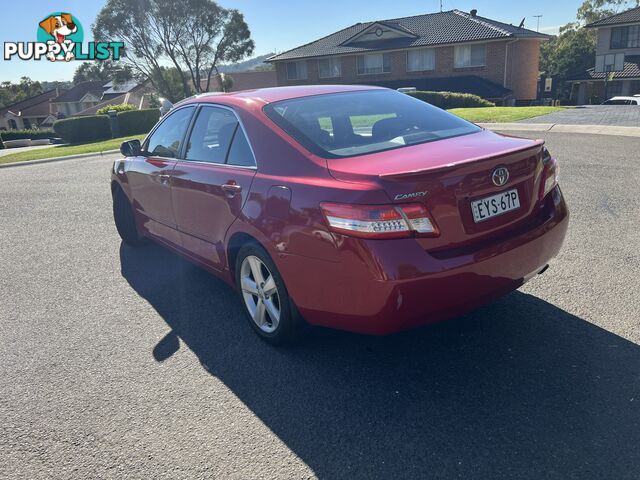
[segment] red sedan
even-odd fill
[[[261,337],[276,344],[291,340],[305,323],[371,334],[385,334],[455,316],[508,293],[547,268],[549,261],[559,252],[568,226],[568,213],[558,182],[558,166],[542,142],[498,135],[402,93],[380,88],[352,86],[314,86],[265,89],[227,94],[204,94],[179,103],[166,115],[143,141],[124,142],[121,149],[124,156],[113,163],[112,186],[115,224],[125,244],[138,247],[150,238],[235,285],[251,325]]]

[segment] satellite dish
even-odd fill
[[[525,24],[526,17],[524,17],[520,23],[519,26],[519,28],[523,28]]]

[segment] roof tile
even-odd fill
[[[271,57],[266,61],[276,61],[333,55],[359,53],[399,48],[407,48],[507,38],[534,38],[547,39],[548,35],[482,17],[476,16],[457,10],[371,22],[359,23],[309,43]],[[376,23],[393,24],[406,31],[414,34],[416,38],[397,38],[384,41],[354,43],[341,45],[347,41]]]

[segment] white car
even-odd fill
[[[640,95],[636,95],[632,96],[616,96],[602,103],[602,105],[640,105]]]

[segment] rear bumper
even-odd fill
[[[568,212],[560,191],[557,187],[549,196],[536,219],[504,237],[466,250],[427,252],[413,239],[399,240],[366,240],[346,239],[340,247],[342,263],[334,263],[297,256],[280,257],[280,268],[290,293],[302,315],[311,324],[370,334],[383,335],[456,316],[493,300],[517,288],[546,265],[559,252],[568,228]]]

